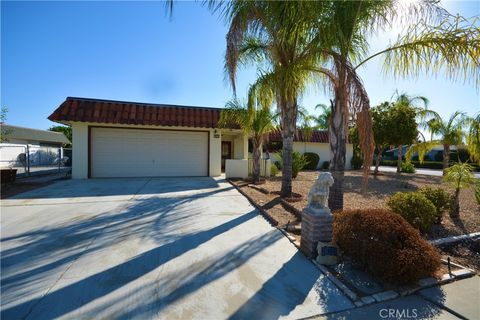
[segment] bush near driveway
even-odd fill
[[[444,212],[448,212],[452,210],[453,199],[453,195],[441,188],[436,187],[426,186],[416,191],[425,196],[428,200],[432,202],[436,209],[436,216],[437,218],[436,223],[440,223],[442,219]]]
[[[371,274],[389,283],[401,285],[413,283],[422,278],[433,276],[441,264],[441,258],[436,249],[420,236],[419,232],[410,226],[408,222],[399,215],[388,210],[378,209],[358,209],[356,210],[345,210],[334,215],[333,232],[333,239],[343,253],[362,265]]]
[[[415,192],[397,192],[387,200],[387,206],[394,212],[400,215],[415,228],[423,232],[428,232],[437,219],[437,213],[434,204],[423,195],[423,194]]]

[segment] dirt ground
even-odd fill
[[[439,186],[448,190],[450,189],[442,183],[442,178],[434,176],[415,175],[403,174],[399,177],[394,173],[384,173],[376,177],[370,175],[367,192],[364,196],[361,192],[361,186],[363,177],[361,171],[347,171],[345,175],[345,184],[344,207],[350,209],[363,208],[386,208],[386,203],[389,197],[396,192],[401,191],[414,191],[423,186],[428,185],[436,187]],[[458,235],[480,231],[480,209],[474,198],[474,191],[472,187],[471,189],[462,190],[460,196],[460,219],[452,219],[446,214],[443,219],[442,223],[434,226],[430,232],[425,236],[429,239],[435,239],[453,235]],[[302,201],[291,204],[301,211],[306,206],[308,193],[311,187],[318,175],[319,171],[305,171],[299,173],[298,177],[293,180],[293,191],[303,195]],[[279,191],[281,186],[281,177],[275,177],[268,180],[262,187],[271,191]]]

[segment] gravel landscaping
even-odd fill
[[[372,175],[369,179],[368,190],[364,196],[361,192],[362,176],[362,171],[348,171],[345,175],[345,185],[344,206],[349,209],[362,208],[386,208],[386,202],[391,195],[399,191],[413,191],[427,185],[435,187],[440,186],[449,191],[449,187],[442,185],[442,177],[404,174],[399,176],[394,173],[382,173],[376,177]],[[258,186],[253,186],[240,181],[232,181],[236,186],[271,217],[278,222],[278,226],[282,227],[288,224],[297,224],[301,222],[294,213],[281,202],[279,196],[273,193],[280,191],[281,183],[281,175],[274,178],[267,179],[265,183]],[[440,224],[435,225],[425,237],[430,240],[480,231],[480,209],[474,198],[473,189],[461,190],[460,201],[460,219],[452,219],[446,214]],[[303,195],[303,200],[295,202],[289,204],[300,211],[306,206],[308,192],[318,175],[319,171],[302,171],[293,182],[293,191]],[[444,257],[450,256],[460,263],[479,270],[479,265],[473,261],[479,257],[478,249],[474,251],[469,244],[468,248],[464,246],[451,246],[440,251]],[[298,242],[300,232],[289,232]]]

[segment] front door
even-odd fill
[[[231,159],[232,147],[230,141],[222,141],[221,146],[221,168],[223,173],[225,171],[225,167],[226,159]]]

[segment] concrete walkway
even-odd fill
[[[80,181],[70,180],[58,181],[49,186],[19,195],[1,202],[1,264],[2,270],[1,319],[103,318],[172,319],[258,319],[299,318],[345,310],[353,307],[352,303],[308,260],[276,229],[271,227],[235,189],[223,180],[207,178],[160,179],[108,179]]]
[[[480,276],[476,276],[458,281],[439,287],[435,287],[424,289],[413,295],[381,303],[374,304],[363,307],[316,317],[312,317],[319,320],[336,319],[362,320],[367,319],[473,319],[480,319]]]

